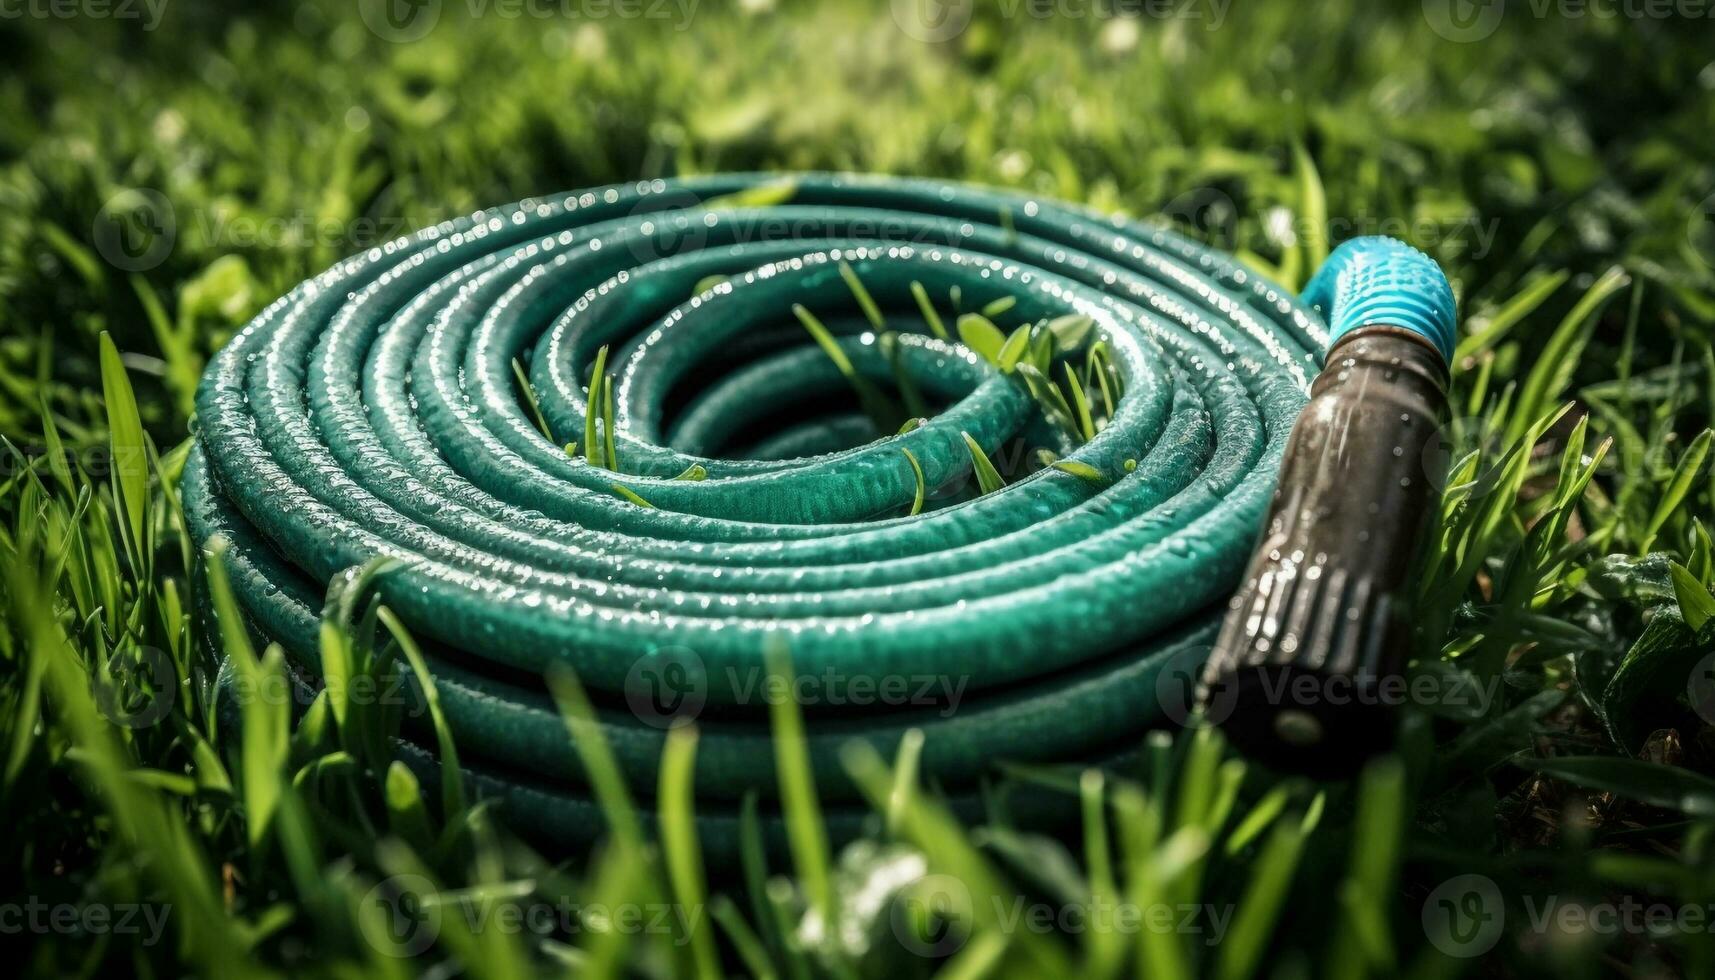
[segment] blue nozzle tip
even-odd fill
[[[1423,253],[1395,239],[1373,236],[1349,240],[1336,248],[1303,291],[1302,299],[1322,315],[1330,330],[1330,347],[1348,332],[1366,325],[1391,326],[1424,336],[1452,365],[1456,336],[1456,304],[1449,282],[1439,266]]]

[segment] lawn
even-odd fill
[[[0,798],[1,936],[21,974],[636,975],[1241,977],[1715,975],[1715,480],[1709,464],[1715,380],[1715,5],[1381,2],[951,3],[926,21],[915,3],[457,3],[0,0]],[[338,261],[435,222],[535,195],[646,178],[750,170],[853,170],[992,183],[1171,225],[1296,291],[1331,244],[1369,233],[1402,237],[1442,264],[1460,302],[1450,425],[1428,476],[1443,493],[1419,575],[1417,676],[1445,693],[1403,711],[1397,746],[1350,781],[1320,783],[1268,773],[1203,726],[1153,733],[1116,769],[1013,767],[992,783],[984,819],[958,820],[933,786],[918,786],[911,739],[894,759],[853,750],[843,763],[875,811],[856,840],[829,848],[793,746],[805,721],[789,701],[773,714],[792,848],[768,848],[746,818],[732,867],[697,859],[690,729],[669,736],[656,800],[599,791],[619,782],[575,683],[554,688],[613,832],[593,853],[526,837],[452,779],[433,789],[372,749],[400,719],[379,703],[223,713],[215,649],[266,684],[283,670],[238,628],[206,636],[199,604],[230,605],[220,561],[199,561],[180,499],[198,380],[211,356],[274,298]],[[395,621],[330,612],[323,639],[384,676],[414,668]],[[1082,819],[1052,834],[1011,819],[1008,799],[1057,798]]]

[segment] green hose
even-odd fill
[[[198,441],[183,479],[187,518],[201,544],[223,535],[235,591],[251,629],[284,647],[302,684],[315,685],[322,584],[379,555],[400,560],[376,585],[383,599],[426,644],[442,705],[471,778],[543,834],[585,840],[602,831],[577,758],[540,677],[554,665],[570,666],[597,700],[606,733],[633,788],[652,793],[664,732],[638,688],[670,676],[702,706],[696,776],[700,818],[727,821],[745,794],[776,795],[763,683],[765,650],[782,645],[802,679],[812,768],[836,818],[862,811],[837,759],[840,745],[856,736],[889,753],[909,727],[924,729],[923,775],[968,798],[995,759],[1042,763],[1100,758],[1162,722],[1161,672],[1196,666],[1247,558],[1289,434],[1328,337],[1320,319],[1293,296],[1236,263],[1168,231],[1011,193],[925,180],[805,173],[719,176],[624,185],[528,201],[449,222],[342,262],[271,305],[212,361],[197,396]],[[1084,440],[1046,424],[1035,388],[926,326],[915,284],[945,319],[987,307],[1009,324],[1082,314],[1095,324],[1075,356],[1102,341],[1123,391],[1104,426]],[[795,303],[823,319],[853,374],[879,390],[901,379],[939,409],[910,431],[882,433],[851,405],[852,378],[791,319]],[[1065,460],[976,495],[967,433],[989,458],[1045,447]],[[585,405],[593,361],[607,347],[615,466],[605,465],[604,404]],[[417,724],[400,750],[432,774],[432,737]],[[524,362],[540,419],[513,374]]]

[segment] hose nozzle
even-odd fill
[[[1200,696],[1235,744],[1246,754],[1280,770],[1322,777],[1343,777],[1393,742],[1396,706],[1406,698],[1404,671],[1411,647],[1408,579],[1435,494],[1422,465],[1425,449],[1445,420],[1455,306],[1445,275],[1423,254],[1391,239],[1367,238],[1350,241],[1335,252],[1306,289],[1305,299],[1328,319],[1332,339],[1325,363],[1287,444],[1280,479],[1261,538],[1202,677]]]

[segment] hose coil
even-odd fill
[[[400,562],[376,583],[383,599],[426,644],[441,703],[472,778],[533,825],[558,836],[594,837],[601,823],[540,675],[557,664],[572,667],[598,703],[604,729],[633,787],[652,791],[666,721],[701,708],[696,788],[707,819],[726,820],[746,793],[775,794],[762,657],[771,643],[791,651],[820,790],[837,814],[855,792],[839,774],[838,746],[857,736],[888,752],[907,728],[924,729],[923,774],[953,790],[971,790],[992,761],[1067,762],[1107,753],[1163,719],[1165,670],[1189,685],[1256,536],[1288,435],[1329,337],[1321,319],[1295,297],[1228,258],[1166,230],[1037,198],[935,181],[832,174],[735,175],[620,185],[519,203],[446,222],[341,262],[269,306],[211,361],[197,396],[198,439],[183,481],[188,520],[201,544],[223,536],[235,594],[252,629],[284,647],[302,683],[315,686],[321,585],[379,555]],[[946,318],[987,307],[1003,325],[1074,315],[1094,324],[1073,357],[1100,341],[1120,391],[1105,425],[1083,440],[1047,422],[1031,384],[926,325],[921,295]],[[820,316],[852,376],[915,390],[934,408],[908,432],[883,432],[852,406],[852,380],[791,316],[794,303]],[[967,436],[993,459],[1048,448],[1062,460],[978,495]],[[433,741],[414,731],[401,751],[431,771]],[[587,404],[602,349],[612,382]],[[531,398],[515,378],[514,360],[526,366]]]

